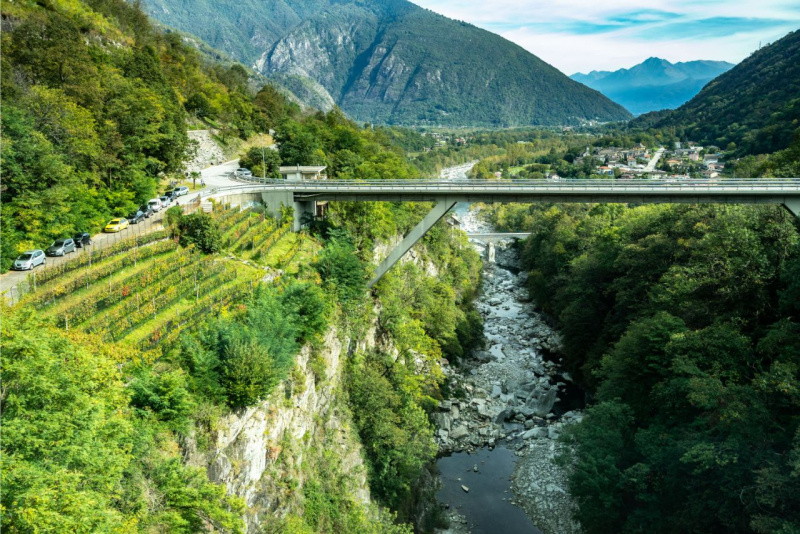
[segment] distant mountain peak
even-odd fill
[[[673,65],[668,60],[653,56],[646,59],[643,63],[642,61],[642,65]]]
[[[653,56],[634,66],[613,71],[593,71],[587,75],[579,73],[572,75],[571,78],[601,92],[636,115],[663,109],[673,109],[681,105],[697,94],[704,85],[714,78],[735,66],[726,62],[701,60],[676,63]]]

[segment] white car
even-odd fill
[[[190,189],[186,186],[180,186],[173,189],[172,193],[176,196],[183,196],[188,194]]]
[[[147,205],[151,208],[153,212],[158,212],[163,207],[161,202],[159,198],[155,198],[148,201]]]
[[[250,178],[253,176],[251,171],[245,168],[238,168],[235,172],[235,176],[242,178]]]
[[[30,270],[39,265],[44,265],[46,261],[45,253],[41,250],[37,249],[35,250],[27,251],[17,257],[11,267],[14,270]]]

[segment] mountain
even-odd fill
[[[711,80],[735,66],[723,61],[697,61],[673,63],[663,59],[652,57],[632,68],[613,71],[593,71],[588,74],[576,73],[571,78],[601,92],[612,100],[622,105],[635,115],[663,109],[674,109],[691,99]]]
[[[675,128],[682,137],[727,148],[732,142],[739,154],[758,154],[771,153],[788,147],[795,136],[800,136],[800,31],[793,31],[778,41],[760,49],[729,71],[716,78],[704,87],[699,94],[676,110],[652,116],[644,116],[632,122],[631,127]]]
[[[243,0],[239,1],[183,0],[145,0],[145,10],[160,22],[195,35],[287,87],[302,98],[337,105],[356,120],[380,123],[507,126],[575,124],[589,120],[614,121],[630,118],[628,112],[599,93],[573,81],[522,48],[488,31],[438,15],[404,0]]]

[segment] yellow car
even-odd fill
[[[115,218],[110,221],[105,227],[103,232],[111,233],[118,232],[125,229],[129,227],[129,223],[128,219],[124,218]]]

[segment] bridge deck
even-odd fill
[[[768,179],[740,180],[697,180],[677,181],[655,180],[568,180],[556,182],[537,180],[471,180],[455,181],[421,180],[347,181],[336,180],[306,181],[273,180],[262,183],[230,188],[257,191],[291,192],[296,201],[328,200],[371,201],[440,201],[445,200],[473,202],[533,202],[540,201],[563,202],[670,202],[783,204],[790,200],[800,199],[800,179]]]

